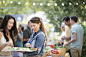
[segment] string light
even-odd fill
[[[44,4],[40,3],[40,7],[41,6]]]
[[[69,5],[72,5],[70,2]]]
[[[26,4],[27,5],[28,5],[27,1]]]
[[[78,5],[78,3],[75,4]]]
[[[13,2],[14,1],[9,2],[12,4]]]
[[[18,4],[21,4],[21,2],[18,2]]]
[[[4,3],[6,2],[3,0],[3,4]]]
[[[64,3],[62,3],[62,6],[64,6]]]
[[[34,6],[37,4],[33,3],[33,7]]]
[[[53,4],[56,6],[57,6],[57,3]]]
[[[40,3],[40,6],[43,6],[43,3]],[[50,3],[47,3],[47,6],[50,6]],[[69,5],[72,5],[71,1],[70,3],[69,1]],[[35,4],[37,3],[33,3],[33,6],[37,5]],[[11,5],[13,2],[14,1],[10,1]],[[55,3],[54,6],[57,6],[57,3]],[[28,5],[28,2],[24,3],[27,5]],[[64,6],[64,3],[60,4],[63,6]],[[3,3],[5,3],[5,0],[3,0]],[[21,4],[21,2],[18,2],[18,4]],[[78,2],[76,2],[76,5],[78,5]],[[85,2],[82,3],[85,4]]]
[[[50,6],[50,3],[46,4],[49,6]]]
[[[82,3],[85,4],[85,2]]]

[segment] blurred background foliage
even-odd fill
[[[2,17],[7,14],[26,14],[35,13],[39,11],[44,11],[46,13],[47,17],[50,21],[50,23],[54,25],[56,33],[57,32],[61,32],[60,27],[63,20],[62,20],[65,16],[69,16],[69,17],[73,15],[79,16],[78,17],[80,21],[77,23],[80,23],[84,28],[85,37],[83,38],[85,39],[82,51],[82,57],[86,57],[86,53],[85,55],[86,49],[86,0],[0,0],[0,17]]]

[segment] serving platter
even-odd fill
[[[32,48],[20,47],[11,47],[13,48],[8,48],[8,51],[23,51],[28,52],[32,52],[37,50],[37,48]]]

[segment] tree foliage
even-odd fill
[[[56,31],[60,32],[61,31],[60,28],[61,24],[63,20],[62,20],[65,16],[69,16],[69,17],[73,15],[79,16],[77,17],[82,20],[82,24],[84,20],[85,22],[86,20],[86,13],[85,15],[86,11],[86,0],[0,0],[0,17],[5,15],[6,14],[28,14],[28,13],[40,11],[40,10],[45,12],[47,16],[47,17],[50,21],[50,23],[52,23],[56,29]],[[86,38],[85,40],[83,48],[82,57],[85,57],[86,56],[84,52],[86,52],[86,49],[84,47],[86,47],[85,43],[86,45]],[[86,29],[85,25],[83,25],[84,29]],[[14,1],[13,2],[11,5],[10,1]],[[33,6],[33,4],[34,3],[37,5]],[[41,3],[44,5],[40,6],[40,4]],[[21,4],[18,4],[18,2],[21,2]],[[29,5],[26,5],[26,1],[28,4]],[[54,5],[56,2],[57,6]],[[50,4],[50,6],[46,5],[49,4]],[[2,2],[5,1],[4,3]]]
[[[80,20],[81,18],[83,22],[84,21],[86,20],[85,16],[86,16],[85,12],[86,14],[85,8],[86,10],[86,3],[85,5],[86,1],[84,0],[43,0],[46,2],[42,4],[44,5],[42,6],[41,6],[37,9],[39,9],[39,8],[45,12],[47,16],[50,21],[50,23],[54,24],[56,29],[56,31],[60,31],[61,22],[64,20],[62,20],[65,16],[69,16],[69,17],[73,15],[75,15],[79,17]],[[48,3],[50,3],[50,6],[47,6]],[[54,5],[56,2],[57,6]],[[63,4],[65,5],[62,5]]]
[[[33,12],[33,9],[32,11],[33,7],[32,8],[33,1],[29,0],[0,0],[0,16],[4,16],[6,14],[28,14]],[[28,5],[25,4],[28,3]],[[12,3],[11,4],[11,2],[12,2]],[[18,4],[19,3],[21,4]]]

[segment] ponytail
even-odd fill
[[[44,24],[43,23],[41,19],[40,23],[41,21],[40,30],[45,34],[46,40],[47,42],[47,34],[45,30]]]

